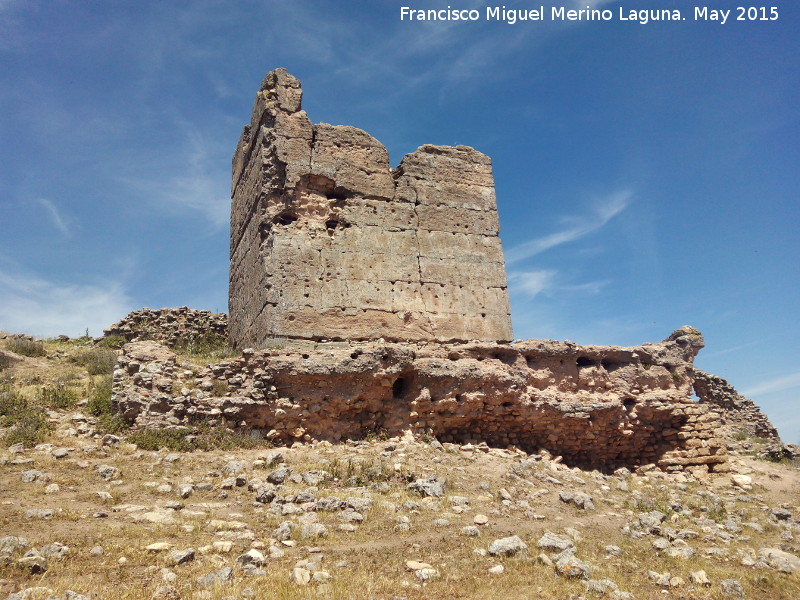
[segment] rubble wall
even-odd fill
[[[250,124],[244,128],[233,159],[229,302],[230,338],[235,348],[265,347],[274,339],[426,341],[448,342],[474,340],[509,341],[513,336],[490,158],[471,148],[424,145],[391,170],[387,150],[375,138],[354,127],[312,123],[301,107],[301,82],[280,68],[268,74],[256,96]]]
[[[155,310],[148,308],[143,308],[132,312],[122,319],[104,330],[104,335],[121,337],[130,342],[149,340],[157,341],[170,347],[202,340],[227,339],[228,316],[224,313],[213,313],[209,311],[193,309],[184,306],[176,308],[163,308]]]
[[[775,441],[780,441],[778,433],[776,429],[766,416],[752,400],[742,395],[726,380],[718,376],[695,369],[694,390],[701,402],[718,410],[722,417],[722,424],[727,428],[726,435],[744,434],[750,437],[766,438]]]
[[[670,471],[691,468],[724,470],[726,458],[723,443],[716,435],[720,417],[691,398],[694,356],[702,345],[702,337],[693,328],[682,328],[660,343],[631,347],[581,346],[568,342],[532,340],[510,344],[308,343],[306,347],[258,351],[244,350],[243,357],[199,368],[179,363],[174,353],[150,341],[126,345],[114,376],[114,407],[135,427],[177,427],[205,423],[253,433],[283,444],[299,441],[356,439],[384,431],[393,435],[405,430],[431,435],[444,442],[485,442],[498,446],[515,446],[529,452],[544,449],[562,456],[567,464],[603,468],[655,464]]]

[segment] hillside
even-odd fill
[[[433,438],[371,436],[334,445],[324,442],[284,447],[204,426],[186,436],[160,430],[131,432],[110,411],[111,376],[120,339],[37,340],[2,335],[0,352],[0,598],[118,599],[329,598],[397,599],[454,598],[709,598],[789,599],[800,597],[800,470],[790,462],[768,462],[755,456],[760,439],[730,439],[730,473],[698,474],[619,469],[611,475],[568,467],[557,457],[477,444],[442,444]],[[180,355],[181,364],[201,366],[224,357],[224,348],[189,348]]]

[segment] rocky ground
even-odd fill
[[[566,467],[558,457],[476,445],[458,446],[410,436],[343,443],[178,452],[169,449],[147,450],[130,442],[125,431],[110,433],[91,398],[102,376],[73,358],[90,343],[46,342],[43,357],[10,353],[6,339],[1,373],[4,393],[28,397],[50,424],[39,444],[0,443],[0,599],[136,599],[355,598],[362,599],[485,598],[752,598],[800,598],[800,472],[795,465],[768,462],[738,453],[731,457],[732,472],[699,478],[644,469],[606,474]],[[59,403],[40,393],[57,382],[75,392]],[[14,428],[7,420],[0,434],[9,443]]]

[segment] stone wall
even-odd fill
[[[227,339],[228,319],[226,313],[213,313],[209,311],[193,309],[184,306],[177,308],[164,308],[155,310],[144,308],[131,312],[125,317],[104,330],[104,336],[119,336],[130,342],[134,341],[151,340],[158,341],[172,348],[177,344],[189,344],[200,341],[211,341],[216,338],[220,340]]]
[[[698,331],[688,327],[675,331],[665,342],[632,347],[579,346],[569,342],[531,340],[511,344],[307,343],[303,347],[262,351],[244,350],[243,357],[202,368],[190,368],[164,347],[148,342],[126,345],[114,377],[114,404],[127,421],[136,427],[178,427],[201,423],[220,425],[282,442],[355,439],[382,431],[393,434],[406,430],[435,436],[441,441],[480,442],[532,451],[543,449],[562,456],[567,464],[607,469],[653,463],[667,470],[725,468],[725,449],[715,433],[720,418],[706,406],[692,402],[693,360],[703,341]]]
[[[475,340],[509,341],[513,337],[490,158],[471,148],[424,145],[404,158],[397,169],[391,170],[387,151],[376,139],[354,127],[312,123],[301,107],[302,92],[299,81],[281,68],[267,74],[256,97],[250,124],[245,127],[233,159],[229,307],[231,341],[238,348],[267,346],[273,338],[300,338],[316,340],[458,341]]]
[[[752,400],[738,393],[730,383],[722,378],[699,370],[695,370],[694,390],[701,402],[718,410],[722,417],[722,423],[726,428],[727,435],[744,434],[750,437],[756,437],[779,441],[778,432],[766,416]]]

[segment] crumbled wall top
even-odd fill
[[[354,127],[312,123],[301,107],[302,92],[299,81],[281,68],[268,74],[256,96],[250,124],[245,127],[233,159],[229,314],[231,339],[236,347],[265,346],[274,337],[336,340],[447,341],[510,341],[512,333],[505,272],[490,159],[472,148],[425,145],[403,159],[397,169],[391,170],[387,150],[372,136]]]

